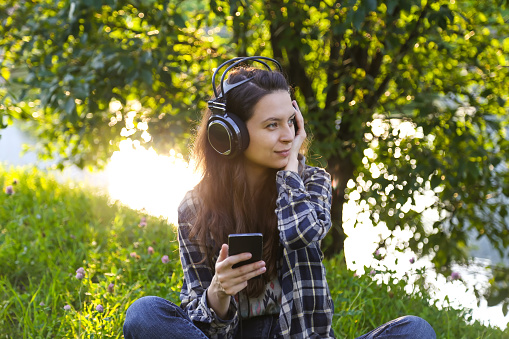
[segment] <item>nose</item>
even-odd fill
[[[293,126],[286,125],[286,127],[282,129],[280,137],[281,142],[288,143],[292,142],[295,136],[295,131]]]

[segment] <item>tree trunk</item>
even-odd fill
[[[345,199],[344,193],[349,179],[353,178],[354,166],[351,160],[352,159],[337,157],[329,159],[327,171],[331,174],[333,187],[332,194],[332,200],[331,213],[332,227],[328,235],[329,240],[325,242],[326,246],[324,252],[325,257],[330,257],[339,253],[344,249],[344,243],[346,236],[343,230],[342,222],[343,210]]]

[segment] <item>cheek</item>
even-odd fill
[[[259,140],[259,141],[260,150],[263,150],[264,153],[271,152],[273,151],[274,147],[274,146],[277,141],[272,135],[268,135],[263,138]]]
[[[270,146],[273,142],[271,136],[269,133],[257,133],[255,134],[250,134],[250,140],[249,147],[254,151],[262,151],[272,146]]]

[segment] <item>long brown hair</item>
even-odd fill
[[[211,110],[205,110],[194,144],[194,157],[203,175],[202,179],[196,188],[201,204],[194,226],[190,233],[190,237],[195,239],[206,251],[206,257],[209,261],[217,254],[222,243],[227,243],[228,234],[256,232],[263,233],[264,237],[263,259],[266,264],[267,271],[262,275],[262,279],[253,279],[248,282],[247,295],[254,298],[264,292],[266,283],[277,276],[277,261],[279,257],[279,236],[275,211],[277,194],[275,180],[277,169],[273,170],[259,186],[256,192],[251,192],[248,183],[243,154],[230,159],[219,154],[209,145],[207,134],[207,123],[211,114]],[[251,118],[256,103],[267,94],[282,90],[286,91],[290,90],[287,80],[282,73],[254,68],[240,67],[229,72],[228,83],[232,84],[252,77],[253,79],[231,90],[226,93],[226,111],[233,113],[245,122]],[[210,248],[211,240],[214,245]]]

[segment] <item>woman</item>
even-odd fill
[[[184,274],[180,308],[162,298],[146,297],[137,300],[128,310],[124,327],[125,338],[333,338],[332,322],[333,306],[322,261],[320,242],[331,227],[330,211],[331,197],[330,176],[325,170],[305,165],[303,156],[299,153],[306,140],[303,117],[296,102],[291,99],[289,86],[284,76],[279,72],[254,68],[237,67],[231,71],[220,95],[226,102],[226,112],[233,113],[245,124],[249,138],[247,145],[237,156],[230,157],[219,151],[209,133],[213,114],[210,110],[205,113],[195,143],[194,154],[203,171],[203,180],[185,196],[179,208],[179,234],[180,256]],[[231,267],[251,257],[250,253],[228,256],[228,234],[261,232],[264,237],[263,260],[237,268]],[[420,320],[411,318],[404,318],[415,326]]]

